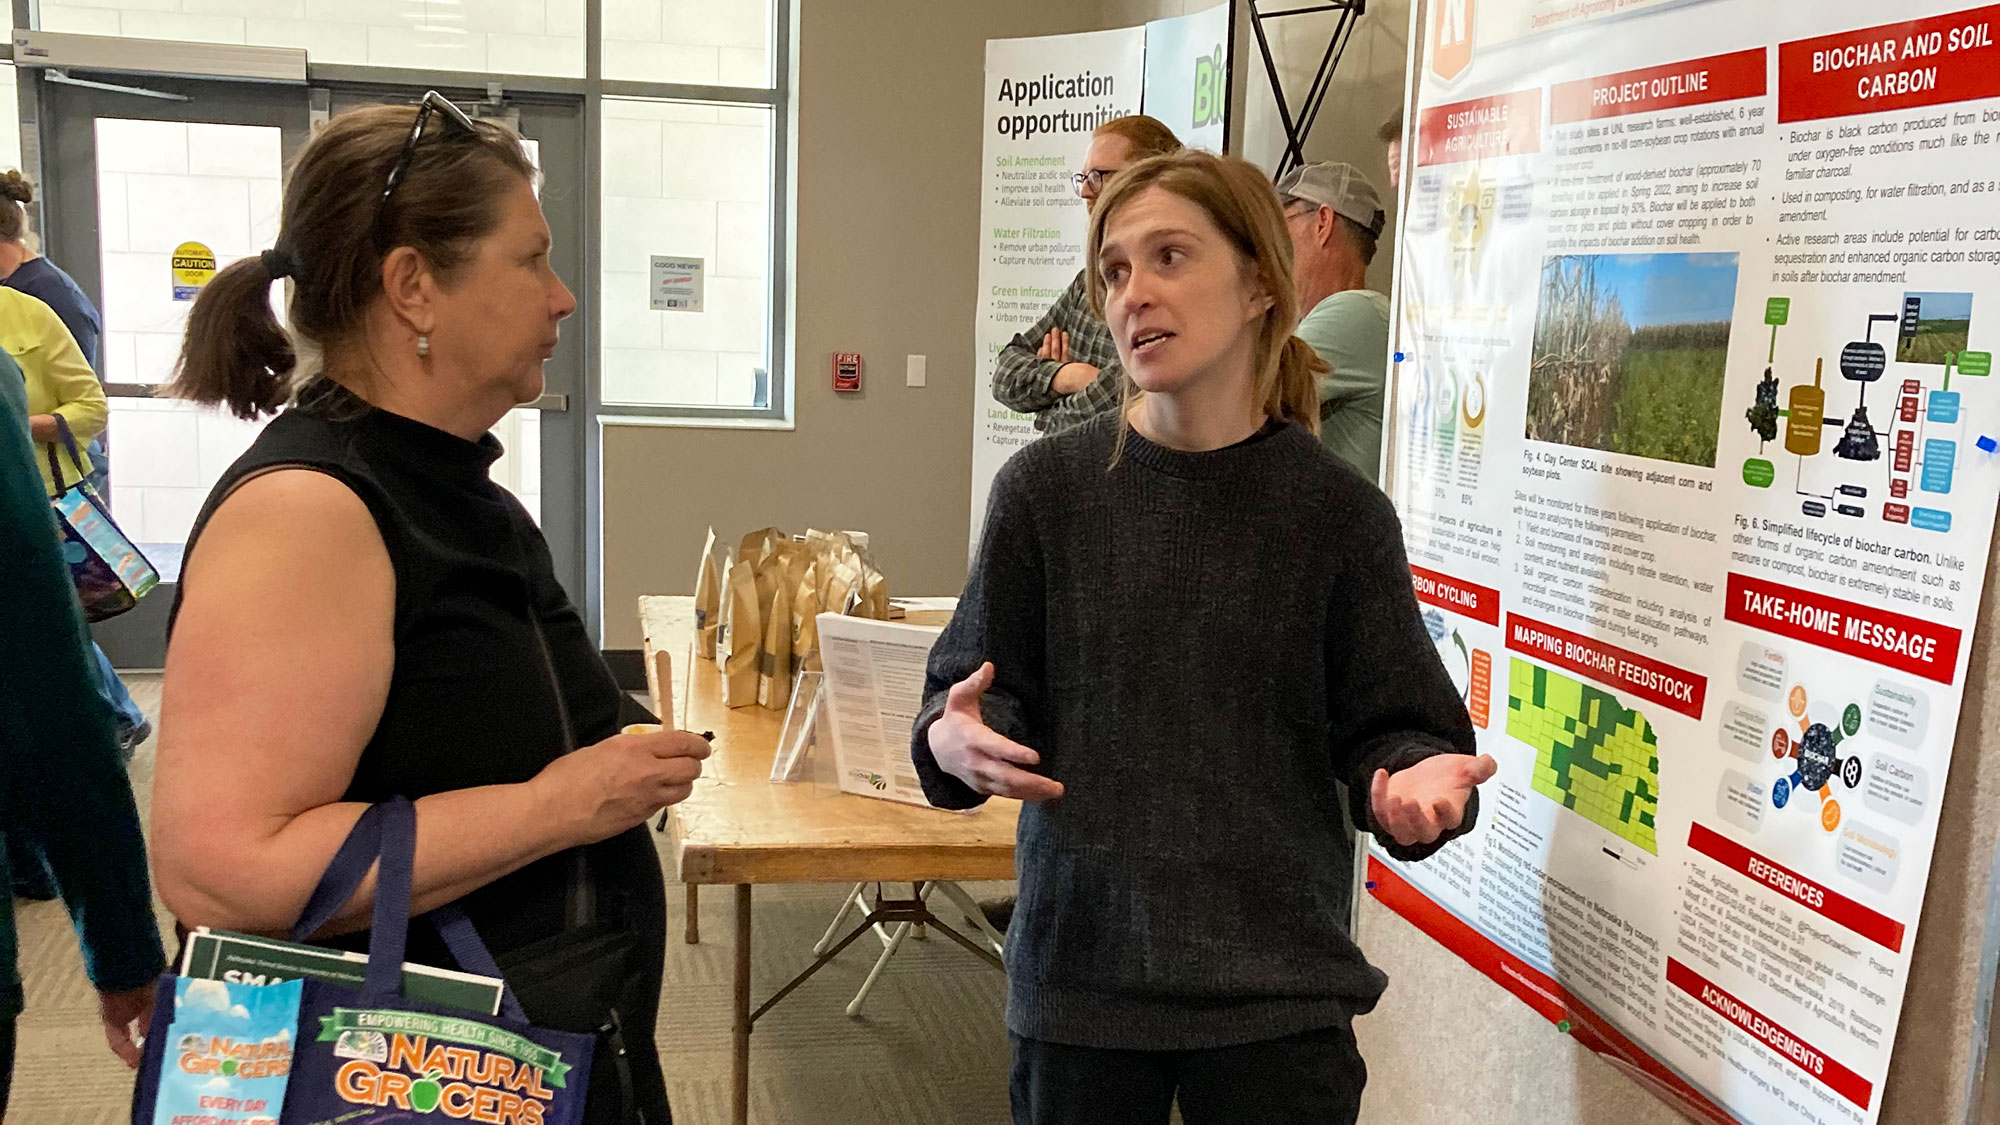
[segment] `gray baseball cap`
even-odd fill
[[[1378,237],[1384,228],[1385,214],[1377,190],[1357,167],[1347,163],[1321,162],[1302,165],[1285,174],[1276,184],[1277,193],[1284,200],[1296,200],[1327,207]]]

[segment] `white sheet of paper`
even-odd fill
[[[656,311],[678,311],[698,313],[704,311],[705,283],[705,258],[679,258],[655,255],[651,259],[650,308]]]
[[[921,704],[928,652],[943,629],[825,613],[818,618],[820,646],[825,672],[823,715],[831,719],[831,733],[839,786],[843,792],[928,806],[910,760],[911,733]]]

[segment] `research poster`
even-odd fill
[[[1231,5],[1226,3],[1201,12],[1148,23],[1145,28],[1145,79],[1142,111],[1166,124],[1185,145],[1215,153],[1225,152],[1227,111],[1230,94],[1229,46],[1232,15]]]
[[[1875,1123],[1891,1062],[1954,742],[2000,482],[2000,392],[1990,374],[2000,309],[2000,8],[1942,4],[1435,0],[1415,29],[1414,164],[1402,213],[1389,477],[1427,625],[1500,772],[1484,790],[1478,829],[1418,865],[1371,857],[1371,891],[1558,1024],[1720,1123]]]
[[[1038,437],[1031,416],[1008,409],[992,396],[992,378],[997,355],[1015,336],[1033,326],[1063,294],[1082,267],[1088,214],[1070,179],[1080,168],[1093,131],[1107,120],[1140,112],[1144,75],[1145,29],[1134,28],[1062,36],[988,41],[986,57],[979,294],[975,329],[972,538],[976,544],[993,478],[1012,452]]]

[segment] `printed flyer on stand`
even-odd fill
[[[1401,229],[1390,483],[1428,626],[1501,773],[1486,787],[1478,829],[1418,865],[1370,858],[1372,892],[1561,1026],[1717,1122],[1875,1123],[1896,1038],[1959,714],[2000,484],[2000,389],[1989,374],[2000,312],[2000,8],[1942,4],[1433,0],[1416,43],[1413,157]]]

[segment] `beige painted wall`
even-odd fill
[[[603,442],[605,647],[638,648],[635,598],[645,593],[691,593],[704,529],[712,523],[726,536],[773,524],[798,532],[812,526],[867,530],[896,594],[956,594],[965,580],[969,530],[972,380],[990,375],[973,369],[985,40],[1089,30],[1100,26],[1095,4],[1063,0],[1011,0],[1003,4],[926,0],[815,0],[798,5],[795,313],[796,430],[762,431],[607,425]],[[831,389],[830,354],[858,350],[866,363],[862,393],[837,395]],[[905,387],[907,354],[928,356],[928,387]]]

